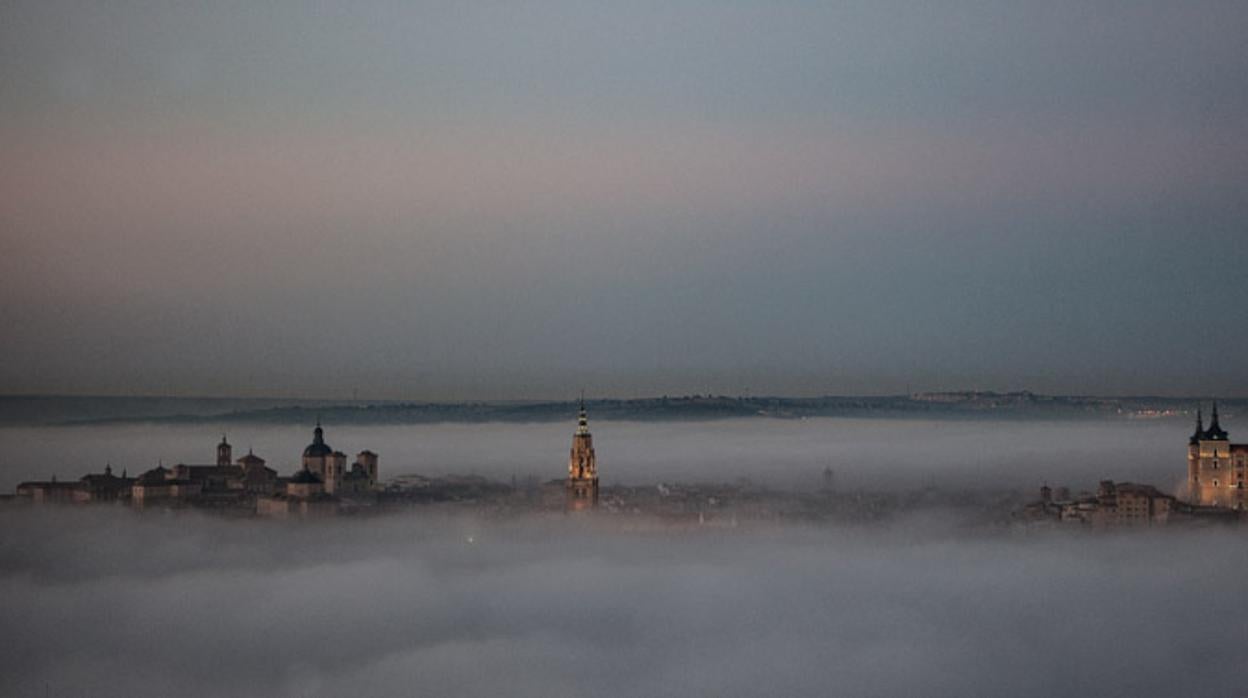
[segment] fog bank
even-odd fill
[[[1213,602],[1239,586],[1248,568],[1248,550],[1236,532],[1197,531],[1128,535],[969,536],[924,520],[875,529],[772,528],[711,534],[630,534],[575,517],[489,523],[417,516],[311,523],[233,522],[190,515],[138,515],[122,510],[0,510],[0,626],[13,641],[0,657],[0,693],[15,696],[214,696],[469,695],[557,696],[774,695],[1232,695],[1248,681],[1241,641],[1248,614],[1242,604]]]

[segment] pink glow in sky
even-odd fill
[[[431,399],[562,395],[569,380],[612,391],[889,392],[909,386],[1025,388],[1074,392],[1225,392],[1248,377],[1242,322],[1192,340],[1190,307],[1243,307],[1248,291],[1231,281],[1247,261],[1248,141],[1241,10],[1232,5],[1143,3],[1094,10],[1078,3],[791,4],[774,8],[540,3],[469,10],[367,3],[349,14],[279,3],[268,9],[126,2],[91,8],[52,2],[9,4],[0,33],[0,312],[11,337],[0,351],[0,391],[334,395],[346,392]],[[1195,377],[1177,366],[1211,365]]]

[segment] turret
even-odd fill
[[[1210,426],[1204,433],[1204,439],[1209,440],[1213,440],[1224,441],[1228,439],[1228,433],[1220,427],[1216,400],[1213,404]]]
[[[226,435],[223,433],[221,442],[217,445],[217,466],[229,466],[232,462],[232,448],[226,439]]]
[[[1200,441],[1204,439],[1203,415],[1198,406],[1195,431],[1189,439],[1189,444],[1187,460],[1187,488],[1190,496],[1198,497],[1200,482]]]
[[[378,479],[378,455],[370,450],[365,450],[357,454],[356,464],[363,469],[368,475],[370,488],[375,487]]]

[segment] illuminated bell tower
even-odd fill
[[[566,484],[566,502],[568,511],[579,511],[591,509],[597,504],[599,487],[595,452],[593,447],[592,436],[589,431],[585,405],[582,397],[579,410],[578,424],[573,440],[569,462],[569,472]]]

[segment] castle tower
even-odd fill
[[[232,448],[226,439],[226,435],[223,433],[221,442],[217,445],[217,457],[216,466],[227,466],[232,464]]]
[[[1213,404],[1209,427],[1204,429],[1198,412],[1196,432],[1189,438],[1187,493],[1190,500],[1197,504],[1242,509],[1248,507],[1248,490],[1245,485],[1248,474],[1248,444],[1233,444],[1229,442],[1229,433],[1220,426],[1217,402]]]
[[[370,489],[376,487],[378,476],[378,455],[370,450],[366,450],[357,454],[356,464],[363,468],[368,475]]]
[[[339,451],[334,451],[324,459],[324,474],[323,478],[325,491],[330,494],[334,494],[340,491],[342,487],[342,482],[346,472],[346,454]]]
[[[577,428],[574,435],[570,454],[568,478],[566,484],[566,503],[568,511],[581,511],[593,508],[597,504],[599,487],[595,452],[593,447],[592,436],[589,431],[585,405],[582,397],[580,405]]]

